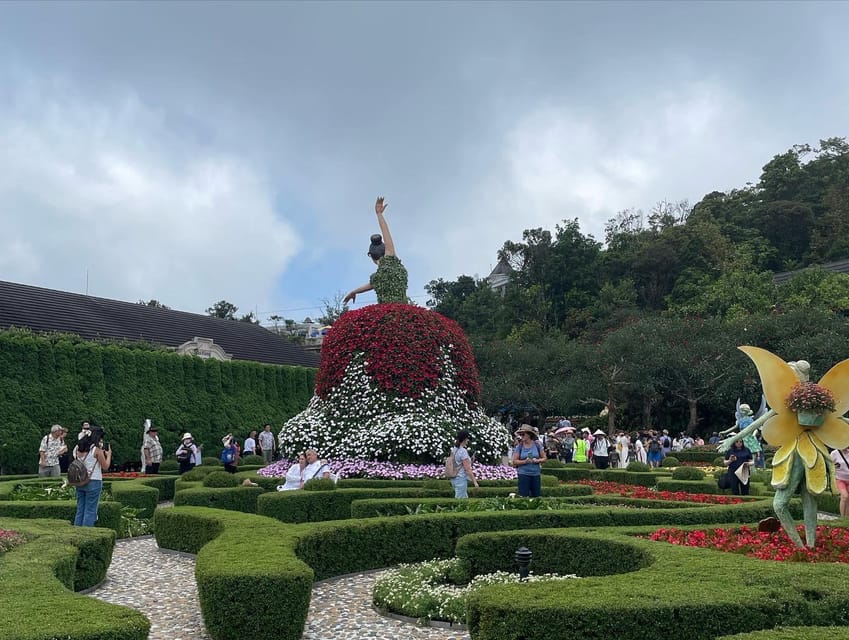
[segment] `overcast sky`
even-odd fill
[[[649,209],[661,199],[697,201],[709,191],[731,189],[757,180],[764,162],[795,144],[849,134],[849,3],[682,2],[640,3],[391,3],[3,3],[0,10],[0,279],[77,292],[100,296],[132,301],[155,298],[174,308],[200,312],[222,297],[249,311],[295,318],[320,315],[321,301],[365,283],[374,268],[366,255],[369,235],[377,231],[372,202],[383,193],[398,253],[409,269],[412,299],[425,304],[424,284],[433,278],[488,274],[505,239],[519,240],[523,230],[578,217],[583,231],[602,239],[604,222],[626,207]],[[372,292],[359,297],[357,306],[376,300]]]

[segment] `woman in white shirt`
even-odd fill
[[[306,464],[306,457],[303,453],[299,454],[297,462],[291,465],[287,471],[284,484],[277,487],[278,492],[279,491],[297,490],[303,488],[303,475]]]
[[[249,437],[245,440],[243,449],[242,454],[243,457],[249,455],[256,455],[256,430],[250,432]]]
[[[102,443],[103,431],[100,427],[92,426],[89,434],[79,440],[73,456],[84,463],[89,475],[89,481],[84,485],[75,487],[77,503],[74,524],[76,526],[93,527],[96,521],[99,502],[102,491],[102,470],[111,468],[111,448],[105,447]]]
[[[639,434],[635,433],[632,435],[635,451],[636,460],[644,464],[647,464],[647,455],[645,447]]]

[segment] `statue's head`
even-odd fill
[[[741,404],[739,408],[741,414],[745,416],[751,416],[753,412],[752,411],[752,410],[748,404]]]
[[[369,257],[377,263],[385,254],[385,245],[380,234],[373,234],[370,239],[370,246],[368,252]]]

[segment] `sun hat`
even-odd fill
[[[531,434],[531,436],[536,437],[539,435],[537,429],[527,424],[522,424],[516,432],[516,434],[520,434],[524,432]]]
[[[157,427],[153,425],[151,425],[148,430],[149,431],[158,431]]]
[[[194,439],[193,438],[191,434],[192,433],[187,432],[185,433],[184,433],[181,439],[182,441]]]
[[[599,429],[592,434],[595,435],[606,435],[606,434],[603,430]]]
[[[580,430],[583,432],[590,433],[590,432],[589,428],[585,427]]]

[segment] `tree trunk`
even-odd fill
[[[688,435],[692,435],[695,431],[698,422],[697,399],[693,394],[689,394],[687,398],[689,409],[689,421],[687,427],[687,431]]]
[[[642,407],[643,420],[642,421],[644,430],[651,430],[651,415],[653,403],[651,398],[648,396],[644,396],[643,401],[643,409]]]
[[[610,398],[607,403],[608,413],[607,417],[608,419],[608,433],[613,433],[615,426],[615,417],[616,405],[614,399]]]

